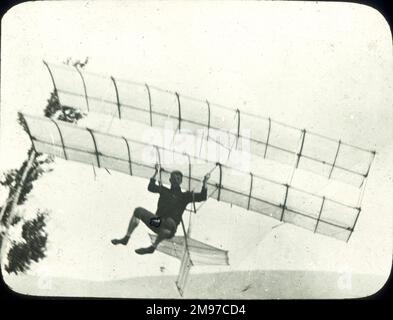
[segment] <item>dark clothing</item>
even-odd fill
[[[171,232],[171,234],[167,236],[169,238],[173,237],[175,235],[177,228],[177,226],[174,220],[169,217],[168,217],[164,219],[145,209],[140,207],[139,207],[134,211],[134,215],[139,219],[142,220],[145,225],[152,231],[157,234],[160,234],[161,230],[165,229]],[[158,217],[158,224],[153,222],[153,219],[156,223]]]
[[[156,212],[156,216],[163,218],[171,218],[176,222],[176,226],[180,223],[182,215],[187,205],[193,201],[198,202],[205,201],[207,198],[207,189],[202,187],[201,193],[195,193],[193,198],[193,192],[188,191],[184,192],[181,191],[180,187],[168,189],[167,187],[157,185],[155,179],[151,178],[147,189],[151,192],[160,194],[159,198]]]

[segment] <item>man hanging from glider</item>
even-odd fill
[[[120,244],[127,245],[131,235],[141,220],[148,228],[158,235],[155,241],[151,246],[144,248],[140,248],[134,251],[139,254],[148,254],[153,253],[161,241],[172,238],[175,234],[178,226],[181,221],[183,213],[189,203],[205,201],[207,198],[207,190],[206,185],[209,178],[210,174],[204,176],[202,188],[200,193],[195,193],[190,191],[182,192],[180,186],[182,182],[183,174],[177,170],[171,172],[169,180],[171,186],[170,189],[160,184],[156,185],[156,176],[161,168],[156,164],[154,174],[151,178],[148,187],[148,191],[155,193],[159,193],[159,198],[156,212],[155,214],[141,207],[137,207],[134,211],[129,224],[126,234],[123,238],[110,240],[115,245]]]

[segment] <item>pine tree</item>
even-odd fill
[[[26,271],[34,260],[37,262],[45,256],[47,237],[45,230],[46,223],[45,220],[46,215],[44,211],[37,210],[36,217],[32,220],[26,220],[13,211],[17,211],[12,205],[21,205],[25,203],[28,197],[28,194],[32,191],[35,181],[46,172],[52,171],[50,165],[54,160],[50,157],[34,152],[33,148],[28,149],[28,157],[18,169],[14,169],[6,172],[0,182],[1,185],[8,187],[8,197],[6,202],[0,210],[2,213],[0,223],[2,227],[2,233],[0,239],[0,246],[4,249],[2,245],[3,238],[9,228],[13,227],[22,222],[22,234],[23,242],[18,242],[12,241],[11,247],[7,255],[8,264],[5,267],[6,271],[16,273]],[[32,163],[25,174],[24,180],[22,184],[23,174],[28,166],[28,162]]]
[[[0,221],[5,226],[10,213],[12,202],[17,191],[17,189],[21,182],[21,178],[24,171],[28,163],[28,159],[32,156],[33,148],[29,148],[27,155],[27,158],[22,164],[19,169],[12,169],[5,173],[0,181],[0,185],[4,186],[9,188],[8,196],[8,200],[5,205],[4,211]],[[33,182],[36,180],[46,172],[52,171],[52,169],[44,165],[47,165],[53,162],[53,159],[54,158],[37,153],[34,155],[34,159],[32,165],[27,173],[26,178],[22,186],[21,192],[16,204],[19,205],[24,204],[27,199],[27,195],[30,193],[33,188]]]
[[[30,264],[34,261],[37,262],[45,257],[46,246],[48,235],[45,230],[46,222],[45,220],[49,212],[38,210],[36,217],[33,219],[25,222],[22,227],[22,235],[23,241],[19,242],[13,241],[13,244],[7,255],[8,263],[5,267],[5,270],[9,273],[14,273],[23,272],[29,269]]]

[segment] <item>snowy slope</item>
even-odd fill
[[[366,297],[379,290],[386,280],[383,276],[360,274],[352,274],[329,272],[323,272],[285,271],[277,270],[275,271],[252,271],[215,273],[191,276],[184,297],[186,299],[291,299],[295,296],[299,299],[334,299]],[[142,298],[149,298],[180,299],[174,283],[175,276],[161,276],[141,277],[116,281],[99,281],[78,280],[66,278],[46,278],[30,276],[23,276],[9,280],[10,287],[19,293],[40,296],[52,295],[55,291],[56,296],[87,297]]]

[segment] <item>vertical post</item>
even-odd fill
[[[264,158],[266,158],[267,151],[270,137],[271,125],[271,119],[269,116],[268,120],[269,124],[268,127],[268,131],[266,143],[265,147]]]
[[[89,111],[89,104],[87,92],[86,84],[83,76],[81,72],[77,66],[74,66],[74,67],[77,71],[81,78],[83,85],[85,97],[87,109],[88,113]]]
[[[202,136],[200,140],[199,156],[200,157],[201,157],[201,153],[202,147],[204,143],[204,131],[202,131]]]
[[[288,194],[289,185],[287,184],[285,184],[286,190],[285,194],[284,203],[282,207],[282,211],[280,221],[283,221],[285,209],[286,209],[286,205]]]
[[[361,184],[359,188],[361,188],[361,189],[357,203],[357,207],[360,207],[364,196],[364,194],[366,187],[369,173],[371,168],[372,162],[373,162],[375,157],[376,151],[372,151],[371,153],[372,153],[369,165],[366,173],[364,174],[362,183]]]
[[[362,190],[360,190],[358,199],[357,203],[357,207],[360,207],[363,199],[365,190],[367,183],[369,172],[375,155],[375,151],[372,151],[372,155],[370,161],[367,172],[363,175],[362,181],[359,187]]]
[[[341,139],[340,141],[339,139],[338,144],[336,152],[333,163],[332,162],[332,166],[328,177],[330,179],[332,175],[333,170],[338,156],[341,144]]]
[[[302,131],[302,137],[300,149],[297,155],[296,169],[297,167],[298,169],[299,162],[301,157],[304,144],[305,137],[306,131],[304,128]]]
[[[249,196],[247,210],[249,210],[250,206],[251,198],[252,194],[253,182],[253,175],[250,171],[250,187]]]
[[[190,157],[186,152],[185,156],[186,155],[188,159],[188,166],[189,170],[188,175],[189,180],[188,185],[188,190],[191,191],[191,181],[192,173],[192,169]]]
[[[323,197],[319,213],[318,217],[314,231],[314,233],[316,233],[318,226],[320,220],[324,205],[325,201],[325,196],[323,196]]]
[[[193,265],[188,251],[185,250],[181,261],[181,264],[178,277],[176,281],[176,286],[178,290],[180,295],[183,296],[189,273],[192,266]]]
[[[188,253],[189,252],[188,239],[187,230],[186,232],[185,226],[183,220],[184,219],[181,219],[181,223],[184,235],[185,243],[185,249]]]
[[[359,193],[359,196],[357,202],[357,207],[360,207],[362,202],[366,186],[368,177],[367,176],[363,176],[362,182],[359,188],[361,189]]]
[[[347,242],[348,242],[354,230],[360,214],[361,210],[360,206],[359,208],[356,209],[358,210],[353,226],[350,231],[350,233],[348,237]]]
[[[183,155],[187,157],[188,161],[188,191],[191,192],[191,176],[192,174],[191,169],[192,171],[190,156],[186,153],[184,151]],[[191,214],[190,217],[188,229],[188,233],[190,232],[191,220]],[[195,202],[193,201],[192,205],[194,208],[195,210]],[[192,196],[194,200],[194,194],[192,191]],[[189,209],[191,213],[192,210],[193,209]],[[181,219],[182,223],[184,222]],[[194,213],[196,213],[195,211]]]
[[[237,130],[236,146],[237,149],[238,143],[239,138],[240,136],[240,110],[238,109],[236,109],[237,117],[238,117]]]
[[[176,91],[175,94],[177,99],[178,105],[178,129],[180,133],[181,130],[181,110],[180,97],[178,93]]]
[[[210,126],[211,119],[210,104],[208,100],[206,100],[206,101],[208,108],[208,117],[207,132],[207,141],[209,140],[209,136]]]
[[[152,101],[150,89],[148,85],[149,84],[145,84],[146,89],[147,89],[149,104],[149,108],[150,122],[150,126],[153,126],[152,115]]]
[[[131,176],[133,175],[132,170],[132,162],[130,149],[128,141],[125,137],[122,137],[122,138],[125,142],[127,150],[128,156],[129,167],[129,171]]]
[[[188,162],[188,184],[188,191],[191,192],[192,196],[192,207],[194,210],[194,214],[196,213],[196,209],[194,196],[194,192],[192,191],[191,190],[191,183],[192,171],[191,160],[190,155],[184,152],[184,155],[187,156]],[[189,238],[190,235],[191,229],[191,215],[192,209],[189,209],[190,211],[189,221],[187,233]],[[181,220],[183,224],[183,220]]]
[[[115,80],[113,76],[110,77],[114,86],[115,90],[117,104],[118,110],[118,114],[120,120],[121,118],[121,106],[119,97],[118,88]]]
[[[54,89],[55,95],[58,96],[57,88],[54,78],[53,74],[48,64],[44,59],[43,62],[47,69],[50,75]]]
[[[371,166],[374,161],[376,155],[376,151],[374,149],[372,152],[371,150],[371,155],[372,153],[371,157],[367,172],[366,172],[365,176],[368,177],[371,167]]]
[[[97,166],[100,168],[101,167],[100,164],[99,154],[96,141],[93,133],[93,130],[89,128],[86,128],[86,129],[90,134],[92,138],[95,150],[96,159],[97,161]]]
[[[197,212],[197,209],[195,203],[195,195],[193,191],[192,192],[193,207],[194,214],[198,213]],[[190,225],[189,224],[189,229],[190,229]],[[190,230],[189,231],[190,234]]]
[[[65,160],[69,160],[68,159],[66,151],[63,137],[59,126],[56,121],[51,118],[49,118],[54,124],[56,127],[58,131],[62,146],[64,156]]]
[[[180,281],[177,281],[176,284],[181,295],[183,295],[184,290],[188,275],[190,269],[192,265],[192,261],[190,257],[189,247],[188,242],[188,236],[189,236],[186,230],[183,219],[181,219],[182,231],[183,229],[185,245],[183,258],[182,260],[180,269],[179,274]],[[189,177],[191,177],[191,171],[189,172]],[[190,225],[189,227],[189,232],[190,230]],[[191,170],[191,166],[189,169]],[[191,216],[190,214],[190,218],[191,220]]]
[[[375,158],[376,152],[374,149],[372,152],[371,150],[371,156],[369,164],[367,171],[363,176],[363,180],[360,186],[361,188],[364,183],[365,185],[365,181],[368,177],[371,167],[372,164]]]
[[[219,167],[219,183],[217,187],[218,187],[218,193],[217,200],[220,201],[221,190],[222,186],[222,167],[221,163],[217,162],[216,165],[217,166]]]

